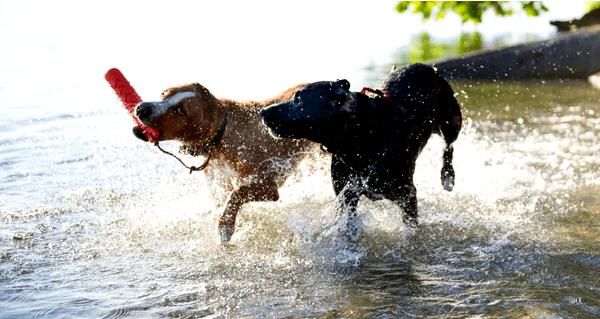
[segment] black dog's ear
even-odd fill
[[[349,91],[350,87],[350,84],[348,80],[344,79],[341,79],[336,81],[336,83],[340,85],[344,90]]]
[[[350,85],[349,81],[345,79],[340,79],[342,80],[337,80],[333,86],[334,88],[334,92],[335,96],[332,100],[332,104],[339,108],[341,110],[347,112],[352,113],[356,111],[356,107],[353,95],[350,91]]]

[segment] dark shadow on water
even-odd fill
[[[374,317],[382,315],[406,316],[423,313],[418,309],[422,306],[414,301],[425,296],[423,283],[418,276],[418,270],[411,261],[395,261],[391,260],[385,261],[378,259],[366,260],[364,265],[354,273],[352,277],[343,283],[350,293],[348,300],[348,305],[351,309],[340,308],[340,315],[344,316],[354,314],[367,317]]]

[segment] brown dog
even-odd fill
[[[254,201],[277,201],[279,197],[278,189],[294,166],[299,162],[310,143],[303,140],[276,139],[270,135],[266,127],[262,125],[259,110],[268,105],[289,99],[302,85],[290,88],[275,98],[260,102],[238,102],[226,99],[217,99],[202,85],[195,83],[169,88],[162,93],[162,101],[154,102],[141,102],[136,109],[136,116],[147,126],[157,129],[160,134],[159,140],[179,140],[185,145],[181,149],[192,155],[202,155],[210,157],[212,163],[222,167],[227,166],[231,167],[235,173],[238,187],[232,193],[225,209],[219,219],[219,232],[222,242],[229,241],[234,231],[237,214],[243,204]],[[135,135],[144,140],[144,135],[134,130]]]

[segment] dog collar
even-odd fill
[[[228,118],[227,113],[226,114],[225,112],[223,121],[220,126],[219,129],[213,138],[206,144],[202,150],[205,154],[209,152],[211,147],[218,145],[221,141],[224,135],[228,122]]]
[[[363,88],[360,92],[361,94],[366,95],[367,93],[371,93],[376,95],[385,100],[389,100],[390,98],[389,92],[385,92],[381,90],[368,87],[363,87]]]
[[[209,154],[212,147],[218,145],[221,141],[224,135],[228,122],[228,117],[226,112],[224,118],[217,132],[213,137],[207,144],[202,147],[199,147],[195,145],[182,145],[180,148],[180,153],[193,156],[197,156]]]

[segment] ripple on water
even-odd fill
[[[110,310],[108,314],[102,317],[104,319],[116,319],[129,317],[131,313],[137,310],[138,309],[132,308],[117,308],[119,309]],[[141,309],[139,310],[143,310],[145,309]]]

